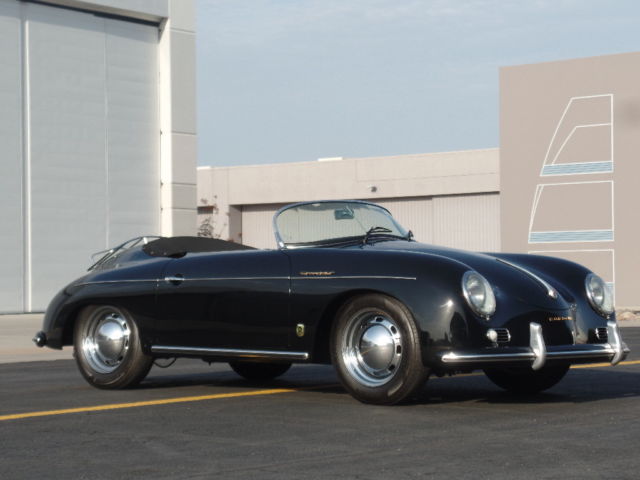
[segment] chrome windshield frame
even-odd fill
[[[387,213],[399,230],[405,230],[395,219],[389,210],[382,206],[372,202],[360,200],[336,199],[338,200],[323,200],[298,202],[286,205],[277,210],[272,219],[272,226],[278,248],[279,249],[313,248],[313,245],[302,245],[296,244],[287,246],[287,245],[282,239],[277,224],[277,220],[280,214],[287,210],[306,205],[311,205],[327,203],[349,203],[373,206],[382,210]]]
[[[97,252],[91,255],[93,264],[86,270],[89,271],[93,270],[103,264],[117,253],[124,250],[127,250],[136,246],[141,242],[146,245],[151,239],[156,239],[161,238],[161,236],[155,235],[146,235],[144,236],[134,237],[116,246],[109,249]],[[103,255],[97,260],[93,260],[99,255]]]

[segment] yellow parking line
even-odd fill
[[[217,399],[241,397],[264,395],[271,395],[299,391],[299,389],[270,389],[268,390],[260,390],[198,396],[183,397],[145,401],[127,403],[111,404],[55,410],[33,412],[0,416],[0,421],[12,420],[36,417],[60,415],[76,413],[99,411],[131,408],[149,406],[164,405],[178,403],[193,402]]]
[[[581,368],[597,368],[611,366],[611,364],[609,363],[597,363],[593,364],[582,364],[574,365],[571,367],[572,369]],[[640,360],[636,360],[634,361],[624,361],[619,363],[618,365],[633,365],[640,364]]]
[[[197,396],[182,397],[126,403],[110,404],[54,410],[42,411],[4,415],[0,416],[0,421],[16,420],[28,418],[61,415],[76,413],[91,412],[161,405],[203,401],[209,400],[267,395],[271,395],[334,387],[335,385],[321,385],[323,386],[306,387],[293,389],[289,388],[258,390]],[[570,368],[598,368],[610,366],[610,363],[598,363],[594,364],[575,365]],[[640,364],[640,360],[620,362],[620,365],[633,365]],[[478,373],[474,373],[458,376],[463,376],[482,375]]]

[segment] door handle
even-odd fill
[[[181,274],[174,274],[176,275],[169,276],[165,276],[164,281],[173,285],[180,285],[184,280],[184,276]]]

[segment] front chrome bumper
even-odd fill
[[[547,360],[566,360],[571,363],[608,360],[614,366],[625,358],[629,352],[628,346],[621,340],[618,324],[610,320],[607,324],[609,343],[603,344],[581,344],[554,346],[546,346],[543,338],[541,325],[532,321],[530,325],[530,347],[504,347],[487,349],[480,351],[451,351],[440,354],[440,361],[446,365],[457,366],[464,366],[476,364],[482,364],[487,366],[498,363],[530,363],[533,370],[539,370],[544,366]]]

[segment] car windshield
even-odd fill
[[[387,210],[377,205],[364,202],[346,201],[328,201],[321,202],[297,204],[282,209],[276,214],[274,222],[276,238],[280,247],[326,246],[352,242],[400,238],[409,239],[411,235],[394,220]]]

